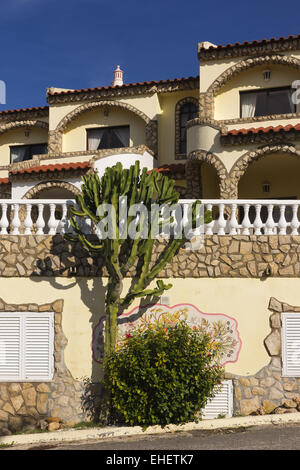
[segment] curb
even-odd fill
[[[180,425],[168,425],[163,428],[160,426],[149,426],[145,431],[141,426],[125,427],[116,427],[114,426],[102,428],[94,428],[79,430],[73,429],[53,431],[48,433],[15,435],[0,437],[0,444],[11,444],[16,445],[55,442],[78,442],[86,440],[103,440],[117,437],[147,435],[170,433],[183,431],[206,430],[246,427],[271,424],[275,425],[284,424],[300,423],[300,412],[296,413],[288,413],[281,415],[250,416],[219,419],[205,420],[198,423],[193,422]]]

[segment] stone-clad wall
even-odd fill
[[[0,311],[11,312],[54,312],[54,326],[55,330],[54,353],[54,374],[52,382],[0,382],[0,435],[7,434],[28,428],[32,428],[36,427],[41,419],[48,417],[52,417],[61,419],[69,424],[84,420],[85,416],[84,407],[84,384],[75,380],[66,366],[64,362],[64,350],[67,344],[67,339],[62,330],[62,324],[63,300],[57,300],[53,303],[40,305],[34,304],[24,304],[18,305],[6,303],[0,298]]]
[[[241,236],[220,236],[214,235],[205,237],[202,248],[194,250],[181,249],[179,253],[160,275],[160,277],[191,278],[216,277],[262,278],[266,276],[285,277],[298,277],[300,273],[300,236]],[[44,383],[0,383],[0,427],[2,433],[7,433],[35,425],[44,417],[58,417],[69,423],[85,420],[87,416],[84,410],[84,384],[74,380],[64,363],[63,353],[67,340],[62,330],[61,323],[63,311],[63,301],[59,300],[51,304],[40,305],[36,304],[12,305],[0,300],[0,311],[55,311],[55,373],[53,381]],[[0,277],[55,276],[84,276],[88,277],[105,275],[101,259],[91,255],[78,243],[72,244],[60,236],[21,236],[1,235],[0,240]],[[264,342],[271,359],[270,363],[251,377],[228,375],[234,382],[234,409],[236,414],[249,414],[259,412],[269,412],[276,409],[282,412],[288,409],[296,410],[300,394],[300,378],[281,378],[281,332],[280,311],[300,311],[300,307],[293,307],[272,299],[269,306],[272,313],[270,320],[271,332]],[[164,242],[156,244],[153,256],[153,262],[164,248]],[[134,268],[130,274],[134,275]]]
[[[181,249],[179,252],[160,274],[161,278],[176,277],[182,278],[223,277],[262,277],[266,276],[283,277],[296,277],[300,275],[300,236],[284,235],[262,236],[247,236],[243,235],[225,236],[205,236],[203,247],[196,250]],[[0,240],[0,277],[27,277],[35,275],[50,276],[92,276],[107,275],[102,266],[102,259],[95,255],[91,255],[78,243],[72,244],[59,235],[53,236],[23,236],[1,235]],[[153,262],[164,248],[164,242],[157,244],[153,254]],[[130,275],[134,274],[136,268],[132,268]]]
[[[281,312],[300,312],[300,306],[294,306],[281,302],[274,298],[270,298],[269,309],[272,313],[270,320],[271,333],[266,338],[264,343],[268,353],[271,358],[270,363],[253,376],[243,377],[237,376],[230,374],[226,374],[226,378],[233,379],[234,389],[234,406],[235,414],[247,415],[254,414],[282,413],[300,411],[300,377],[282,377],[281,344]]]

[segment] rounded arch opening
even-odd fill
[[[226,168],[221,160],[214,154],[200,150],[189,153],[188,160],[186,166],[187,181],[188,189],[187,193],[188,197],[193,197],[197,198],[200,197],[206,199],[214,199],[227,198],[227,191],[226,182],[228,175]]]
[[[238,197],[241,199],[300,199],[300,186],[299,182],[300,168],[300,158],[289,153],[279,152],[277,153],[268,153],[262,158],[256,160],[252,160],[249,165],[241,176],[238,182]]]
[[[81,192],[77,187],[70,183],[61,181],[49,181],[47,182],[43,182],[36,185],[28,191],[23,197],[23,199],[75,199],[76,195],[77,195]]]

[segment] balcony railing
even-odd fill
[[[261,200],[257,199],[247,200],[209,200],[201,199],[205,209],[211,211],[213,219],[211,223],[205,225],[204,232],[207,236],[213,234],[222,235],[273,235],[277,234],[282,235],[288,234],[299,235],[300,219],[300,200]],[[181,200],[180,202],[186,205],[194,201],[192,200]]]
[[[202,200],[205,210],[211,210],[213,221],[204,225],[204,234],[209,235],[272,235],[277,234],[282,235],[289,234],[300,235],[300,200],[263,200],[253,199],[251,200]],[[75,200],[0,200],[0,235],[10,234],[15,235],[51,235],[68,233],[72,231],[68,219],[68,214],[71,205],[75,205]],[[183,207],[184,222],[188,207],[195,200],[179,200]],[[85,233],[93,233],[92,224],[88,221],[81,226]]]

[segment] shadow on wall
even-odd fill
[[[90,344],[98,338],[93,338],[93,333],[105,311],[105,302],[106,288],[103,283],[103,278],[107,277],[106,269],[103,265],[103,259],[96,254],[92,254],[82,247],[80,242],[70,242],[66,240],[60,235],[53,235],[48,257],[37,259],[36,264],[36,270],[32,272],[30,277],[32,281],[37,283],[48,281],[51,286],[56,290],[62,291],[67,290],[77,285],[79,286],[81,300],[88,309],[90,313],[91,335]],[[97,421],[98,420],[104,393],[102,382],[103,376],[101,365],[99,361],[94,360],[92,348],[91,349],[91,358],[92,368],[91,377],[84,379],[84,391],[82,397],[82,409],[90,419]],[[134,315],[134,321],[143,315],[149,305],[157,303],[160,297],[148,296],[139,301],[139,310],[138,314]],[[66,276],[75,280],[67,286],[60,282],[60,278],[66,278]],[[123,323],[129,320],[125,318],[120,318],[118,322]],[[119,312],[120,316],[124,311],[124,308]]]

